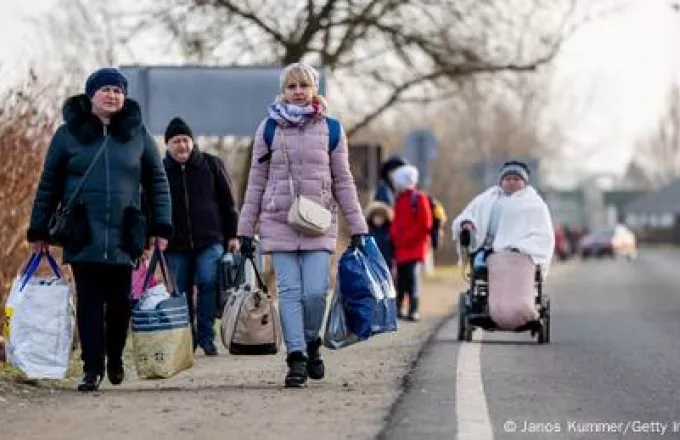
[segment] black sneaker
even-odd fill
[[[101,375],[96,373],[86,372],[77,387],[78,391],[83,392],[92,392],[97,391],[100,385],[102,377]]]
[[[307,370],[309,378],[315,380],[320,380],[324,378],[325,374],[325,367],[322,359],[319,352],[321,344],[321,339],[317,338],[316,340],[311,342],[307,343],[307,356],[308,354]]]
[[[289,370],[285,378],[285,388],[297,388],[304,387],[308,378],[307,365],[308,359],[302,352],[296,351],[288,354],[286,362],[289,368]]]
[[[113,385],[120,385],[124,381],[125,377],[125,373],[123,364],[122,360],[112,361],[110,360],[107,364],[107,375],[109,382]]]

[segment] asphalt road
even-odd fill
[[[381,439],[557,439],[680,438],[680,252],[669,250],[643,250],[636,261],[617,260],[571,261],[553,271],[545,289],[552,299],[552,343],[540,346],[527,334],[475,332],[473,342],[460,344],[456,339],[457,319],[451,319],[431,341],[408,381],[405,394],[395,406]]]

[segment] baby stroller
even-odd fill
[[[469,261],[469,271],[466,276],[469,280],[469,289],[465,292],[461,293],[459,299],[459,317],[458,340],[468,342],[472,340],[473,331],[478,328],[490,331],[502,330],[496,325],[490,316],[488,298],[489,293],[488,272],[486,267],[476,269],[472,261],[477,253],[471,253],[468,248],[464,248],[463,261]],[[550,342],[550,299],[543,293],[542,282],[542,273],[538,265],[535,274],[535,289],[536,293],[535,302],[539,316],[537,320],[531,321],[513,330],[503,330],[507,331],[522,332],[529,331],[532,337],[537,337],[538,344],[546,344]]]

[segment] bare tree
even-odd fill
[[[10,87],[0,97],[2,104],[0,108],[0,151],[4,159],[0,164],[0,202],[4,206],[0,213],[0,253],[3,263],[0,273],[0,311],[3,307],[5,295],[13,278],[25,261],[28,251],[26,236],[30,211],[37,182],[46,148],[55,125],[53,116],[50,110],[51,102],[49,86],[31,71],[24,82]]]
[[[58,0],[50,13],[33,19],[33,26],[38,34],[42,36],[37,48],[42,49],[34,63],[43,71],[53,72],[58,81],[54,81],[53,88],[57,90],[56,96],[62,97],[77,90],[82,90],[83,77],[96,68],[117,65],[123,56],[130,56],[130,48],[124,42],[124,35],[119,23],[124,19],[115,5],[110,2],[99,0]]]
[[[139,41],[162,30],[168,37],[167,52],[190,54],[202,62],[249,64],[285,64],[301,60],[326,66],[334,73],[334,85],[341,90],[337,98],[348,108],[349,134],[355,134],[389,110],[403,103],[439,100],[456,92],[455,82],[461,78],[486,73],[532,71],[552,60],[587,12],[579,0],[466,0],[462,1],[430,0],[309,0],[305,1],[241,0],[163,0],[154,4],[131,29],[131,38]],[[591,5],[599,2],[582,2]]]
[[[650,181],[656,186],[664,184],[676,179],[680,178],[680,87],[675,82],[668,93],[666,107],[654,131],[649,135],[638,142],[635,153],[637,165],[645,171]]]

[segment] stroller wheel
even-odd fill
[[[548,300],[546,309],[545,309],[543,318],[541,320],[541,327],[538,333],[538,344],[546,344],[550,343],[550,329],[551,325],[550,318],[550,304]]]
[[[465,293],[461,293],[459,296],[458,313],[458,340],[461,341],[465,340],[466,330],[467,325],[466,308],[466,302]]]
[[[464,336],[464,340],[467,342],[471,342],[472,340],[472,335],[475,327],[467,326]]]

